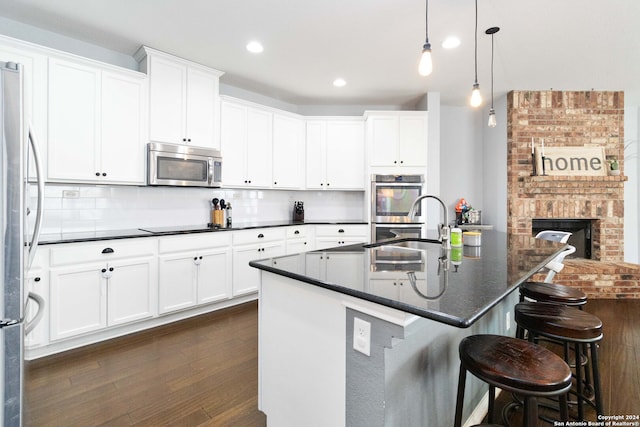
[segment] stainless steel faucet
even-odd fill
[[[450,249],[450,231],[449,227],[447,223],[448,219],[448,209],[444,202],[438,197],[433,195],[422,195],[415,199],[407,216],[413,221],[414,220],[417,208],[423,199],[430,198],[437,200],[440,204],[442,206],[444,218],[444,224],[439,224],[439,235],[438,239],[442,244],[443,248]]]

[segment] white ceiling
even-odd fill
[[[1,16],[131,55],[143,44],[224,71],[222,82],[298,105],[400,105],[414,102],[430,91],[440,92],[444,105],[462,105],[466,103],[473,83],[474,0],[429,0],[429,38],[433,47],[434,71],[430,77],[419,77],[417,65],[424,38],[425,0],[6,0],[0,2]],[[485,100],[489,98],[491,38],[483,32],[489,27],[498,26],[502,29],[495,35],[495,93],[501,95],[512,89],[605,90],[640,91],[640,2],[636,0],[478,0],[478,78]],[[439,44],[449,35],[458,35],[463,44],[455,50],[443,50]],[[246,43],[254,38],[265,45],[263,54],[253,55],[244,50]],[[344,88],[333,88],[332,80],[340,76],[348,82]]]

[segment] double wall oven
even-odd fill
[[[414,200],[423,193],[424,179],[423,175],[372,175],[371,186],[371,210],[372,240],[377,241],[397,237],[423,237],[423,221],[422,212],[419,206],[413,221],[409,219],[408,214]]]

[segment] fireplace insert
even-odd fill
[[[539,232],[545,230],[567,231],[572,233],[568,243],[576,248],[576,252],[568,258],[582,258],[591,259],[592,255],[592,227],[593,219],[560,219],[555,218],[551,219],[532,219],[532,233],[534,236]]]

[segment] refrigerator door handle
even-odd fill
[[[40,295],[33,292],[28,292],[28,298],[35,301],[38,305],[38,309],[33,319],[25,323],[25,336],[27,335],[35,328],[42,318],[44,314],[45,301]],[[26,308],[25,311],[26,314]]]
[[[44,208],[43,204],[44,194],[44,178],[40,158],[40,153],[32,131],[32,127],[30,124],[28,134],[29,140],[34,156],[34,160],[36,169],[38,190],[37,197],[37,210],[34,231],[29,247],[27,269],[29,269],[33,262],[39,242],[40,233],[43,217],[43,212]]]

